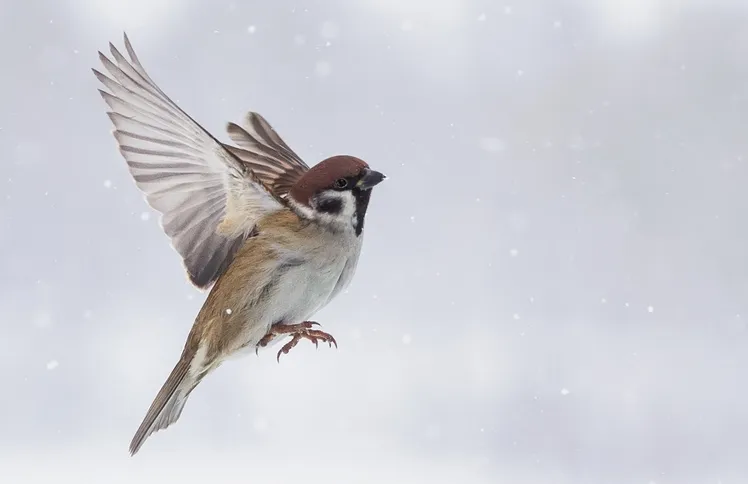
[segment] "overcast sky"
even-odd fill
[[[746,235],[748,156],[748,4],[740,0],[540,0],[511,2],[454,0],[264,1],[130,0],[0,1],[0,329],[0,481],[18,483],[64,482],[136,483],[193,481],[222,483],[729,484],[748,481],[748,289]],[[151,77],[192,116],[223,141],[225,122],[240,120],[248,110],[260,112],[309,165],[335,154],[353,154],[390,177],[373,194],[360,266],[350,289],[315,317],[339,341],[339,350],[302,343],[277,365],[273,351],[229,362],[199,385],[176,426],[152,436],[134,459],[126,451],[131,437],[176,360],[205,295],[189,286],[180,262],[118,155],[91,67],[98,67],[97,51],[121,44],[125,29]]]

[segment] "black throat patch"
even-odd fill
[[[371,195],[371,190],[361,190],[355,187],[352,191],[356,204],[356,218],[357,222],[355,228],[355,232],[357,236],[360,236],[363,230],[365,216],[369,203]]]

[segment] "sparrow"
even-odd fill
[[[99,51],[99,58],[109,76],[93,68],[94,73],[105,89],[98,89],[109,108],[108,115],[114,127],[112,133],[137,187],[144,195],[148,204],[159,213],[160,224],[181,258],[189,279],[194,285],[209,292],[188,335],[181,356],[152,403],[128,447],[131,455],[136,454],[150,435],[178,421],[190,393],[208,375],[228,359],[290,337],[277,355],[278,359],[303,339],[337,345],[334,338],[309,319],[349,285],[357,266],[362,245],[365,217],[373,188],[387,177],[358,158],[346,155],[331,156],[310,168],[282,139],[260,114],[249,111],[241,125],[229,122],[226,129],[234,145],[223,144],[186,113],[160,89],[143,68],[125,32],[124,43],[129,60],[110,42],[111,59]]]

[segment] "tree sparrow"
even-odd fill
[[[178,419],[189,395],[201,380],[232,356],[266,346],[277,338],[292,337],[277,354],[287,353],[300,339],[336,344],[332,336],[314,328],[318,324],[307,320],[349,285],[356,268],[362,242],[365,216],[373,187],[386,178],[383,174],[369,168],[366,162],[351,156],[333,156],[311,168],[290,149],[263,117],[250,111],[241,126],[229,122],[227,132],[237,147],[221,143],[172,101],[145,72],[125,33],[124,41],[129,61],[110,43],[112,61],[99,51],[99,57],[111,78],[94,69],[95,75],[108,91],[99,91],[111,110],[107,113],[114,126],[113,135],[135,181],[151,207],[161,214],[161,225],[182,259],[190,280],[201,289],[211,288],[188,336],[180,358],[152,404],[129,446],[133,456],[151,434],[172,424]]]

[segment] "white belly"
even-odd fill
[[[257,307],[250,309],[246,312],[245,330],[240,354],[250,351],[254,352],[258,343],[268,332],[271,326],[277,323],[294,324],[309,320],[313,315],[324,307],[349,284],[355,271],[360,251],[360,241],[356,242],[350,251],[330,255],[325,259],[312,259],[280,271],[269,297]],[[267,345],[268,347],[284,338],[278,338]]]
[[[321,267],[309,267],[305,265],[292,268],[280,279],[278,287],[277,307],[272,311],[274,319],[271,323],[280,322],[291,324],[305,321],[322,308],[329,302],[331,295],[339,280],[347,259],[341,257],[336,261]]]

